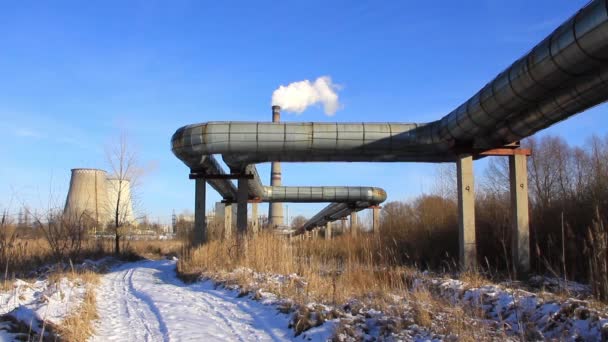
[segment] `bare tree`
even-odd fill
[[[45,217],[33,215],[34,225],[38,230],[42,232],[53,254],[57,260],[61,260],[67,257],[75,257],[79,255],[82,249],[84,242],[88,239],[87,234],[91,227],[95,226],[97,221],[85,211],[72,215],[65,215],[58,210],[49,210]]]
[[[485,192],[490,193],[495,196],[501,196],[509,193],[509,168],[508,159],[504,157],[489,157],[489,162],[484,174],[479,193]]]
[[[108,189],[112,194],[109,201],[109,211],[112,220],[111,227],[115,240],[115,253],[120,254],[120,240],[126,233],[126,229],[134,223],[132,208],[132,193],[137,187],[142,172],[138,162],[137,155],[129,142],[125,133],[122,133],[116,143],[108,148],[106,152],[109,165],[111,169],[111,177],[108,181],[109,186]]]
[[[439,196],[446,199],[451,199],[456,198],[457,194],[456,177],[456,168],[454,163],[445,163],[437,165],[435,172],[435,185],[434,183],[432,194]]]
[[[303,226],[308,220],[307,218],[302,215],[296,215],[291,221],[291,227],[295,229],[297,229]]]

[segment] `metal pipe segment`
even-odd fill
[[[358,203],[365,202],[375,206],[385,201],[387,196],[385,190],[375,187],[353,186],[263,186],[255,165],[248,165],[244,173],[253,175],[253,178],[248,181],[249,194],[250,198],[270,203],[277,202],[306,203],[334,202],[343,203]]]
[[[538,44],[528,53],[516,61],[467,101],[440,120],[437,134],[432,141],[451,139],[461,142],[470,142],[481,147],[494,147],[512,142],[528,136],[559,121],[605,101],[608,97],[604,71],[608,66],[608,10],[606,1],[595,0],[589,3]]]
[[[226,164],[235,169],[243,169],[246,165],[277,160],[297,162],[344,161],[408,161],[415,160],[426,161],[447,160],[449,147],[448,142],[434,144],[424,138],[430,136],[426,125],[386,123],[276,123],[254,122],[212,122],[182,127],[172,137],[172,149],[175,155],[192,168],[196,168],[200,155],[221,154]]]
[[[234,184],[230,180],[224,179],[205,179],[224,199],[231,202],[236,201],[237,195],[237,190]],[[221,166],[213,156],[209,155],[199,156],[200,164],[196,171],[201,171],[208,175],[224,175],[226,174]]]
[[[584,7],[526,54],[502,72],[468,100],[441,119],[428,124],[378,123],[296,123],[212,122],[186,126],[177,130],[172,139],[172,147],[174,154],[192,168],[198,167],[201,155],[221,154],[230,167],[243,168],[249,164],[273,161],[302,162],[315,161],[367,161],[371,162],[420,161],[434,162],[454,160],[461,147],[487,149],[500,147],[519,140],[568,117],[608,100],[608,9],[606,1],[594,0]]]
[[[244,173],[253,177],[246,181],[247,185],[248,198],[270,203],[277,202],[308,203],[335,202],[321,212],[322,216],[317,215],[306,223],[309,229],[349,215],[351,212],[361,210],[386,201],[386,193],[382,188],[368,187],[334,186],[263,186],[255,165],[249,165],[245,168]],[[208,178],[207,182],[223,196],[224,200],[234,202],[237,197],[237,189],[229,179],[220,179]],[[211,154],[202,158],[202,166],[197,171],[211,176],[227,174]]]
[[[307,230],[311,230],[317,227],[324,226],[326,223],[335,221],[348,216],[353,212],[356,212],[370,207],[373,204],[360,202],[356,204],[338,203],[331,203],[310,219],[299,229],[298,233],[302,233]]]
[[[538,44],[502,72],[469,99],[439,120],[429,123],[274,123],[248,122],[211,122],[185,126],[177,130],[172,138],[172,152],[192,169],[213,168],[206,156],[219,153],[231,169],[243,170],[252,164],[275,161],[296,162],[328,162],[333,161],[356,162],[388,162],[411,161],[434,162],[455,161],[458,154],[466,150],[498,148],[518,141],[571,116],[608,100],[608,5],[606,0],[595,0],[590,2]],[[319,225],[352,209],[345,204],[332,203],[309,221]],[[260,199],[284,196],[280,201],[286,202],[287,190],[264,187],[261,182],[250,187]],[[224,197],[234,196],[234,185],[209,181]],[[314,197],[319,190],[311,187],[306,190],[293,189],[296,198]]]

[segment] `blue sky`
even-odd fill
[[[317,106],[299,115],[283,113],[283,121],[377,121],[424,122],[438,119],[474,94],[482,86],[584,5],[587,0],[509,1],[484,0],[437,3],[417,1],[354,2],[348,1],[266,2],[145,1],[61,2],[0,2],[0,127],[4,138],[0,143],[0,207],[16,209],[22,201],[35,208],[46,208],[51,193],[55,203],[63,206],[72,167],[107,167],[103,150],[122,131],[126,131],[139,153],[142,164],[150,166],[139,190],[140,211],[168,222],[172,211],[193,208],[193,182],[188,179],[188,169],[170,152],[169,139],[178,127],[195,122],[226,120],[269,121],[271,93],[281,84],[328,75],[341,86],[340,97],[343,108],[330,118]],[[283,164],[284,185],[365,185],[385,187],[391,200],[408,199],[432,188],[435,167],[430,164],[341,164]],[[606,106],[600,106],[540,133],[568,135],[571,144],[582,144],[591,133],[603,135],[607,132]],[[290,205],[290,214],[312,215],[324,205]],[[269,165],[258,166],[263,179],[268,182]],[[209,189],[208,204],[220,199]],[[485,162],[477,162],[476,173],[482,173]]]

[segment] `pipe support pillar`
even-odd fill
[[[237,202],[237,233],[239,236],[243,236],[247,233],[248,223],[248,184],[247,179],[238,179]]]
[[[375,205],[372,209],[372,230],[374,234],[379,234],[380,230],[380,207]]]
[[[195,217],[193,237],[192,246],[199,246],[206,242],[207,229],[206,224],[206,181],[203,179],[195,179]]]
[[[475,268],[476,264],[476,246],[475,223],[475,198],[474,187],[473,164],[473,157],[470,155],[461,155],[457,157],[457,181],[458,203],[459,239],[459,258],[461,269],[466,270]]]
[[[358,221],[357,214],[356,212],[352,212],[350,215],[350,230],[352,235],[355,236],[357,235],[358,231]]]
[[[223,220],[224,228],[224,238],[229,240],[232,236],[233,231],[232,216],[233,216],[232,209],[232,203],[225,203],[224,206],[224,216]]]
[[[252,212],[251,224],[252,232],[256,235],[259,231],[258,209],[258,203],[254,202],[251,206]]]
[[[512,239],[512,262],[517,277],[524,277],[530,272],[530,252],[529,229],[528,194],[527,167],[527,156],[523,155],[511,155],[509,159],[510,187],[511,209]]]

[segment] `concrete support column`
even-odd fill
[[[259,203],[255,202],[253,203],[252,204],[252,223],[251,221],[252,232],[255,234],[257,234],[259,230],[258,210],[258,204]]]
[[[457,157],[457,178],[459,235],[459,255],[460,265],[463,270],[472,269],[476,267],[476,247],[475,224],[475,210],[474,206],[475,202],[473,170],[473,159],[471,155],[462,155]]]
[[[511,211],[512,237],[512,262],[515,269],[516,276],[520,278],[524,277],[530,272],[530,252],[529,229],[528,194],[527,167],[527,155],[511,155],[509,159],[510,185]]]
[[[192,246],[199,246],[206,242],[207,229],[206,224],[206,181],[203,179],[195,179],[195,217]]]
[[[332,239],[332,230],[331,223],[329,222],[327,222],[325,228],[325,239]]]
[[[358,231],[358,225],[357,214],[356,212],[352,212],[350,215],[350,230],[352,235],[355,236],[357,235]]]
[[[232,216],[232,203],[225,203],[224,206],[224,216],[223,220],[224,224],[224,238],[229,240],[232,236],[233,231]]]
[[[312,232],[312,235],[314,239],[317,239],[318,238],[319,228],[315,228]]]
[[[247,179],[240,178],[238,179],[237,202],[237,233],[240,237],[247,233],[248,223],[248,184]]]
[[[380,230],[380,206],[375,206],[373,207],[372,208],[372,230],[374,234],[379,234]]]

